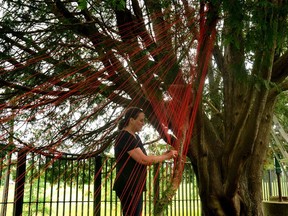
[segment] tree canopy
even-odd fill
[[[182,163],[188,156],[197,175],[205,215],[261,215],[261,172],[268,145],[274,107],[278,95],[288,89],[287,13],[288,9],[287,1],[236,1],[201,1],[186,0],[174,1],[165,0],[161,1],[144,0],[118,1],[111,0],[101,1],[87,0],[71,1],[53,0],[29,1],[3,0],[1,4],[0,42],[1,56],[0,85],[1,143],[7,146],[14,145],[20,148],[24,147],[43,154],[59,154],[66,151],[82,156],[99,154],[110,146],[117,132],[116,128],[123,109],[130,106],[138,106],[144,110],[148,121],[167,143],[180,151],[181,155],[175,165],[176,174],[181,174]],[[173,181],[175,190],[180,179],[178,175]]]

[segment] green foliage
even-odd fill
[[[119,11],[123,11],[126,7],[126,1],[124,0],[107,0],[107,4],[113,8],[114,9]]]
[[[272,149],[273,148],[269,148],[267,152],[267,155],[264,161],[264,167],[263,165],[264,170],[273,170],[274,168],[274,153]],[[271,142],[273,142],[275,141],[271,139],[270,143]]]
[[[280,122],[285,131],[288,132],[288,108],[287,110],[288,104],[288,92],[286,91],[278,95],[277,100],[277,102],[275,108],[275,114]]]
[[[157,199],[157,201],[155,205],[154,212],[155,215],[158,215],[163,212],[163,208],[165,210],[171,203],[171,199],[169,201],[168,199],[166,200],[159,198],[161,199]],[[171,198],[176,194],[175,193],[172,189],[172,187],[171,182],[167,182],[166,186],[166,190],[162,193],[162,197],[166,197]]]
[[[35,203],[28,205],[24,205],[23,210],[23,215],[38,215],[39,213],[40,212],[46,214],[50,213],[49,212],[49,207],[47,204],[45,207],[44,203],[47,202],[51,201],[49,197],[45,197],[46,193],[47,192],[41,193],[39,193],[39,188],[43,189],[46,186],[43,184],[47,184],[43,181],[40,181],[36,188],[36,183],[35,185],[31,187],[31,186],[32,185],[26,184],[25,191],[29,191],[29,193],[24,193],[24,202],[26,202],[28,203],[34,200],[37,200],[37,202],[42,203],[43,201],[43,204],[39,204]]]
[[[51,184],[57,184],[57,181],[59,181],[59,177],[55,180],[55,176],[61,176],[62,180],[60,181],[69,182],[73,182],[73,184],[76,184],[80,186],[84,184],[91,183],[92,179],[91,173],[93,173],[93,166],[88,166],[89,162],[83,161],[73,161],[69,163],[68,164],[66,160],[56,160],[54,163],[51,158],[51,160],[47,161],[49,165],[52,161],[52,164],[48,167],[42,167],[47,170],[45,170],[46,180]],[[47,164],[44,165],[47,166]],[[81,172],[78,171],[81,170]]]
[[[78,8],[82,10],[87,8],[87,0],[78,0]]]

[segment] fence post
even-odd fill
[[[27,151],[25,150],[21,150],[18,152],[17,163],[16,177],[15,184],[15,189],[14,202],[13,215],[16,216],[21,216],[23,211],[23,207],[24,191],[25,180],[26,170],[26,161]]]
[[[160,168],[160,163],[153,165],[153,173],[154,179],[152,176],[152,183],[154,180],[154,186],[153,190],[154,188],[153,194],[154,198],[153,199],[153,206],[155,206],[156,202],[160,197],[160,179],[159,174],[160,176],[160,172],[161,166]],[[154,207],[153,213],[156,214],[155,209]],[[151,203],[151,200],[150,201]],[[151,209],[150,210],[151,212]]]
[[[6,216],[7,210],[8,195],[9,191],[9,186],[11,170],[11,163],[12,153],[10,152],[8,152],[7,161],[7,167],[5,172],[4,181],[3,191],[2,200],[2,206],[0,215],[2,216]]]
[[[96,156],[95,158],[95,162],[94,179],[94,198],[93,215],[96,216],[100,216],[101,212],[101,181],[102,163],[102,157],[100,156]]]
[[[268,179],[269,191],[269,195],[268,200],[272,195],[272,181],[271,174],[271,170],[268,170]]]
[[[281,184],[281,180],[280,176],[282,171],[281,168],[280,163],[276,157],[275,158],[275,169],[277,177],[278,189],[278,195],[280,203],[282,200],[282,193]]]

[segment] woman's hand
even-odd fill
[[[178,151],[176,150],[171,150],[165,153],[169,156],[169,159],[176,158],[178,155]]]
[[[178,155],[178,151],[176,150],[172,150],[168,151],[161,155],[150,155],[148,156],[144,154],[142,150],[138,147],[134,149],[129,151],[128,154],[136,161],[141,164],[146,165],[150,165],[156,163],[163,162],[161,161],[168,160],[174,158],[176,158]]]

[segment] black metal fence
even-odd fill
[[[279,195],[283,196],[284,197],[288,197],[288,177],[287,179],[288,173],[286,169],[286,171],[282,171],[280,175],[279,176],[279,183],[278,180],[277,175],[275,170],[268,170],[263,173],[262,187],[263,193],[263,200],[268,200],[272,197],[278,197]]]
[[[18,152],[8,151],[1,152],[0,164],[0,216],[21,215],[28,216],[32,215],[67,216],[85,216],[89,215],[94,216],[120,216],[120,203],[116,196],[114,191],[111,190],[115,176],[114,162],[112,158],[104,157],[95,157],[80,159],[68,155],[63,159],[50,157],[23,151]],[[177,192],[172,201],[165,211],[165,215],[170,216],[201,216],[201,204],[198,193],[195,175],[191,169],[191,165],[187,164],[184,171],[181,184]],[[144,215],[153,215],[155,208],[155,200],[161,196],[172,176],[172,170],[173,163],[162,163],[164,164],[151,166],[148,173],[147,190],[144,197]],[[264,172],[263,185],[263,199],[268,201],[269,197],[278,195],[278,188],[277,179],[274,171]],[[282,196],[288,196],[287,180],[286,176],[282,174],[281,181]]]
[[[67,155],[64,159],[54,158],[32,153],[28,153],[24,151],[16,152],[12,151],[2,155],[0,163],[0,215],[5,216],[16,215],[46,215],[62,215],[64,216],[71,215],[115,216],[120,215],[120,203],[116,196],[115,192],[111,190],[115,176],[114,162],[112,158],[98,156],[85,159],[78,159],[72,156]],[[191,169],[191,166],[187,165],[182,178],[182,182],[172,202],[165,211],[165,215],[182,216],[196,216],[201,215],[201,204],[199,199],[195,177]],[[173,163],[164,163],[160,166],[154,165],[149,168],[147,184],[147,190],[144,197],[144,215],[153,215],[155,201],[166,188],[167,182],[171,180]]]

